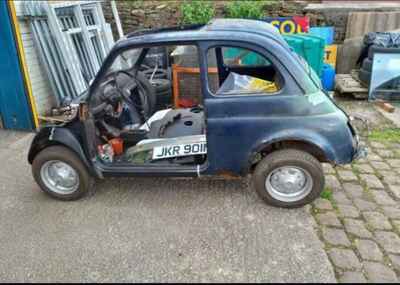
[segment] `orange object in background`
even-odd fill
[[[179,99],[178,103],[178,107],[183,108],[192,108],[199,104],[195,104],[197,103],[193,101],[193,100],[185,98],[181,98],[183,99]]]
[[[176,64],[172,64],[172,68],[173,88],[173,95],[174,107],[177,108],[181,108],[179,100],[180,95],[179,90],[179,75],[180,73],[189,74],[200,74],[200,68],[196,67],[186,67],[180,66]],[[208,73],[217,74],[218,72],[217,68],[215,67],[211,67],[209,68],[208,69]]]
[[[109,143],[112,147],[115,155],[121,155],[123,152],[123,140],[120,138],[114,138],[110,140],[109,139]]]

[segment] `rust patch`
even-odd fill
[[[232,172],[227,170],[221,170],[216,173],[216,175],[222,177],[226,179],[238,179],[241,177],[235,173]]]
[[[79,117],[80,121],[85,121],[88,117],[88,107],[86,103],[81,103],[79,107]]]

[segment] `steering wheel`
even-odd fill
[[[129,71],[123,70],[119,70],[114,73],[113,77],[115,84],[115,86],[120,93],[123,100],[127,103],[129,107],[134,108],[136,112],[140,113],[142,118],[146,121],[151,115],[152,107],[145,86],[146,82],[143,82],[143,78],[138,79],[137,74],[139,73],[133,74]],[[117,77],[120,74],[124,74],[130,78],[127,83],[122,86],[121,87]],[[146,77],[145,80],[148,81]]]
[[[142,124],[153,114],[156,104],[156,96],[154,88],[142,72],[136,70],[130,71],[121,70],[115,72],[109,76],[107,80],[101,84],[97,104],[93,107],[91,109],[92,114],[98,118],[103,118],[104,114],[116,118],[120,116],[122,111],[120,102],[125,102],[129,109],[132,121],[136,123]],[[119,74],[125,74],[123,79]]]

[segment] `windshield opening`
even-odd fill
[[[137,48],[135,49],[131,49],[123,52],[119,54],[107,71],[106,75],[107,75],[119,70],[129,70],[134,67],[143,49],[141,48]]]

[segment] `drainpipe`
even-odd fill
[[[116,4],[114,0],[111,0],[111,5],[112,11],[115,21],[117,27],[118,35],[119,33],[119,38],[122,38],[124,36],[122,28],[120,19],[117,8]]]

